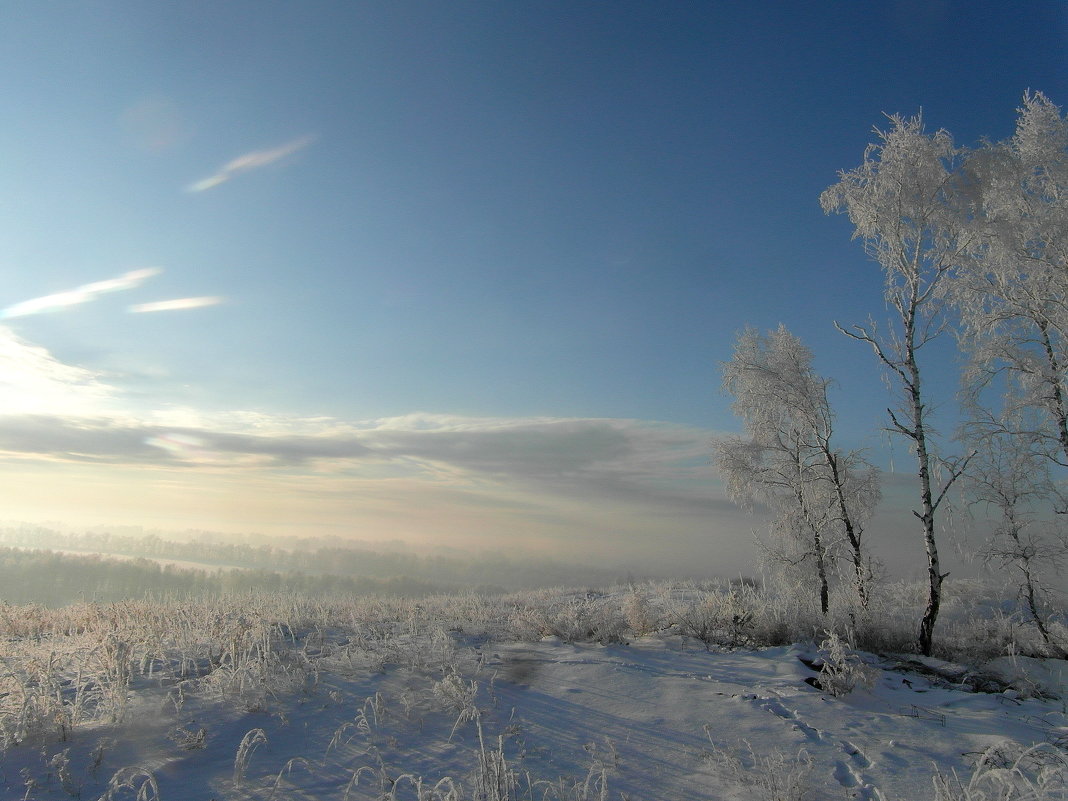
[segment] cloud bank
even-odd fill
[[[688,489],[711,478],[705,454],[708,431],[636,420],[528,418],[484,419],[442,415],[413,415],[350,424],[332,420],[313,420],[258,416],[263,434],[233,425],[242,417],[205,418],[196,425],[173,425],[152,415],[136,418],[130,416],[28,413],[25,409],[0,415],[0,453],[20,457],[166,468],[259,469],[296,472],[316,471],[361,478],[400,477],[485,491],[491,487],[523,487],[570,498],[613,497],[632,502],[708,505],[698,494],[690,495]]]
[[[0,461],[19,477],[10,488],[20,500],[7,513],[40,520],[65,519],[75,524],[114,523],[305,535],[325,534],[506,550],[521,549],[605,564],[658,564],[668,570],[692,572],[697,553],[716,562],[718,572],[734,573],[750,558],[747,533],[751,525],[723,496],[707,458],[707,444],[712,432],[693,427],[629,419],[525,417],[481,417],[420,413],[366,420],[290,417],[250,411],[212,413],[186,408],[135,410],[97,374],[63,363],[0,327],[0,366],[7,360],[8,396],[23,397],[25,402],[0,409]]]

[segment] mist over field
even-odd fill
[[[85,529],[54,523],[47,525],[10,521],[0,524],[0,586],[8,603],[41,603],[52,606],[88,599],[106,602],[127,598],[192,596],[243,589],[289,589],[321,596],[360,592],[412,595],[465,591],[499,593],[536,587],[603,586],[653,579],[765,580],[751,552],[734,555],[726,547],[709,550],[703,541],[694,542],[693,553],[665,552],[651,543],[627,545],[610,539],[602,543],[584,541],[581,548],[523,549],[494,549],[491,541],[481,548],[410,544],[402,541],[361,541],[339,537],[309,538],[198,531],[148,530],[140,526],[101,526]],[[872,538],[884,547],[873,548],[888,574],[902,579],[919,579],[922,553],[907,530],[903,519],[872,526]],[[947,561],[958,578],[979,575],[981,565],[950,550]],[[738,523],[754,530],[762,518],[750,517]]]
[[[362,594],[421,597],[433,594],[471,592],[493,595],[528,588],[559,586],[601,586],[651,578],[598,566],[554,561],[531,554],[469,553],[451,548],[423,554],[402,543],[356,543],[342,540],[274,539],[261,536],[226,536],[211,532],[149,533],[139,530],[67,532],[28,524],[0,528],[0,581],[5,602],[58,606],[83,600],[110,602],[146,597],[162,599],[194,598],[252,591],[282,591],[323,598]]]

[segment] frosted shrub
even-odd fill
[[[773,646],[814,639],[825,626],[826,622],[812,593],[800,582],[780,573],[773,580],[765,582],[762,590],[747,585],[733,588],[733,591],[752,613],[751,636],[754,644]]]
[[[873,687],[878,673],[864,663],[862,659],[850,649],[847,643],[841,639],[837,633],[828,630],[826,638],[820,645],[820,653],[823,663],[819,679],[821,689],[838,698],[851,692],[859,685],[867,688]]]
[[[726,644],[730,647],[742,647],[752,643],[752,633],[755,615],[754,609],[755,595],[751,587],[732,588],[723,598],[722,610],[727,638]]]
[[[602,599],[591,600],[589,614],[592,626],[592,639],[602,644],[627,644],[627,639],[630,629],[622,609],[614,596]]]
[[[871,583],[868,609],[857,609],[843,605],[836,616],[834,628],[839,631],[848,630],[854,646],[870,652],[885,653],[889,652],[900,653],[909,652],[915,649],[916,633],[915,621],[920,615],[924,601],[916,592],[916,585],[907,585],[902,583],[884,584]]]
[[[121,720],[126,710],[132,673],[132,648],[125,638],[118,632],[109,634],[99,648],[94,651],[95,672],[103,697],[103,704],[107,711],[108,716],[113,722]]]
[[[466,592],[460,595],[444,596],[435,596],[424,599],[438,625],[458,634],[498,637],[504,633],[502,626],[501,603],[499,597],[479,595],[475,592]]]
[[[594,615],[594,608],[589,598],[572,598],[561,604],[553,606],[546,610],[546,622],[548,633],[557,636],[564,641],[569,643],[593,639],[595,634]]]
[[[648,595],[637,588],[632,588],[627,595],[623,603],[622,613],[629,629],[638,636],[642,636],[656,632],[663,626],[661,616],[651,603]]]
[[[454,672],[449,674],[433,685],[432,692],[436,700],[447,712],[457,716],[450,736],[450,740],[460,726],[470,721],[477,720],[479,716],[479,711],[475,703],[478,691],[478,685],[474,680],[467,682],[458,674]]]
[[[451,670],[457,658],[455,646],[449,633],[440,624],[436,624],[419,635],[405,633],[391,637],[380,645],[380,651],[387,662],[403,666],[409,670],[420,673],[444,675]]]
[[[998,610],[980,617],[972,616],[962,620],[947,622],[942,635],[941,652],[954,658],[973,664],[981,664],[999,657],[1021,652],[1023,649],[1018,637],[1024,633],[1022,627],[1010,617]]]
[[[558,591],[552,594],[542,593],[524,603],[515,604],[509,627],[513,635],[522,640],[536,640],[546,636],[555,636],[568,643],[591,641],[605,643],[624,643],[629,629],[619,604],[609,597],[602,597],[595,593],[569,597]]]
[[[939,643],[939,653],[947,658],[972,664],[981,664],[1001,656],[1020,654],[1035,656],[1050,655],[1051,646],[1043,641],[1038,629],[1032,622],[1013,593],[1005,594],[1003,588],[997,588],[972,580],[946,581],[942,631]],[[1053,617],[1045,624],[1055,649],[1057,642],[1066,642],[1064,624]]]
[[[675,624],[681,633],[701,641],[707,649],[714,644],[733,648],[752,643],[752,632],[754,616],[753,608],[747,601],[752,599],[733,588],[727,591],[711,591],[696,599],[675,601],[672,615]]]
[[[544,614],[541,610],[525,603],[515,603],[512,607],[507,622],[507,631],[510,638],[525,642],[531,642],[539,640],[548,633]]]
[[[702,642],[707,650],[716,640],[715,635],[719,625],[718,610],[718,605],[711,595],[698,600],[676,602],[673,607],[672,614],[673,623],[682,634],[692,637]]]
[[[1049,631],[1051,639],[1064,651],[1068,651],[1068,620],[1062,617],[1061,619],[1051,620],[1047,622],[1047,627]]]

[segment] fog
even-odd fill
[[[728,509],[713,525],[694,525],[690,534],[677,535],[667,548],[662,538],[625,531],[587,531],[580,537],[527,541],[520,547],[487,537],[447,540],[359,539],[334,535],[311,537],[211,531],[152,529],[137,525],[74,526],[60,522],[9,521],[0,525],[0,598],[6,602],[60,605],[80,600],[114,601],[126,598],[210,595],[245,590],[292,590],[319,596],[356,593],[424,595],[433,593],[471,591],[493,593],[552,586],[599,587],[652,579],[734,580],[742,577],[776,580],[762,569],[757,537],[766,537],[767,515]],[[886,501],[865,535],[883,579],[922,579],[923,551],[916,522],[906,504],[912,482],[906,476],[888,476]],[[942,562],[955,578],[975,575],[978,567],[973,558],[981,525],[964,517],[947,528]],[[715,535],[729,525],[734,536]]]

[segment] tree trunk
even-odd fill
[[[1061,380],[1063,369],[1058,360],[1049,335],[1049,325],[1044,321],[1039,321],[1038,326],[1041,334],[1044,352],[1049,370],[1048,378],[1054,406],[1052,413],[1057,428],[1058,440],[1062,451],[1068,461],[1068,412],[1062,387]]]
[[[930,456],[927,448],[923,406],[920,389],[920,376],[912,344],[912,319],[908,326],[907,365],[910,375],[909,393],[913,428],[911,434],[915,444],[921,487],[922,513],[914,512],[921,522],[928,564],[929,591],[927,604],[921,621],[918,644],[923,655],[931,657],[933,650],[933,634],[940,608],[942,580],[946,577],[940,572],[939,559],[934,529],[934,503],[931,485]]]
[[[809,481],[805,474],[805,466],[802,456],[802,444],[800,434],[794,431],[792,445],[792,456],[796,470],[795,498],[800,511],[800,524],[807,528],[812,538],[812,554],[815,558],[819,587],[819,594],[822,614],[825,618],[829,611],[829,587],[826,566],[826,557],[820,530],[820,521],[814,519],[810,505],[805,495],[805,488]]]
[[[1039,610],[1034,583],[1030,570],[1025,566],[1023,570],[1025,581],[1025,595],[1032,618],[1041,636],[1047,647],[1054,656],[1061,658],[1066,658],[1066,652],[1057,644],[1052,641]]]
[[[820,592],[821,610],[824,617],[828,616],[829,608],[829,587],[827,575],[824,549],[821,536],[818,529],[813,529],[813,543],[816,560],[817,572],[820,584]]]
[[[852,552],[851,559],[854,565],[855,575],[855,587],[857,591],[862,610],[868,608],[868,599],[867,588],[860,534],[854,525],[844,495],[841,478],[835,454],[830,451],[828,447],[824,446],[823,451],[827,464],[830,469],[840,515]]]

